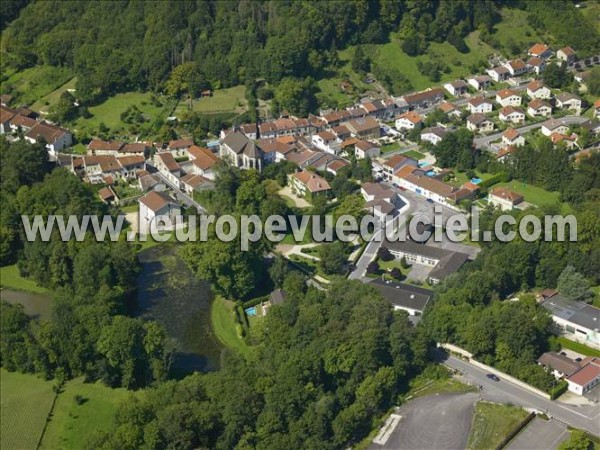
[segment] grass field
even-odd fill
[[[0,286],[14,290],[28,292],[44,294],[50,292],[45,288],[37,285],[35,281],[25,278],[20,275],[16,264],[0,267]]]
[[[114,134],[125,130],[128,125],[122,122],[120,116],[129,106],[137,106],[142,113],[147,117],[149,122],[153,121],[162,113],[164,106],[157,106],[151,103],[152,94],[148,92],[144,93],[140,92],[129,92],[114,95],[101,104],[90,107],[89,110],[93,117],[87,119],[79,117],[72,126],[75,131],[85,131],[91,133],[97,131],[101,123],[110,129]],[[166,100],[161,98],[161,103],[165,104]]]
[[[50,107],[56,103],[64,92],[68,90],[74,90],[77,80],[76,76],[71,79],[64,84],[48,94],[39,99],[31,105],[31,109],[38,112],[47,113]]]
[[[233,303],[217,296],[214,300],[211,306],[211,319],[212,327],[218,340],[228,348],[241,354],[247,356],[251,353],[251,349],[238,335],[236,328],[236,323],[234,318]]]
[[[465,172],[461,172],[455,171],[454,176],[455,174],[456,181],[449,181],[449,184],[451,184],[455,186],[460,186],[469,181],[470,181],[470,178],[468,178]],[[474,170],[474,172],[479,179],[484,180],[491,178],[494,175],[487,173],[482,173],[476,170]]]
[[[64,390],[58,397],[52,416],[42,440],[40,448],[49,450],[60,449],[81,449],[92,432],[109,431],[113,423],[116,409],[119,403],[123,401],[130,395],[140,395],[123,389],[112,389],[98,383],[90,384],[83,383],[83,379],[76,379],[66,383]],[[78,404],[75,400],[76,394],[83,398],[83,404]]]
[[[247,101],[245,97],[245,87],[241,85],[230,88],[217,90],[213,92],[213,96],[195,100],[192,101],[192,111],[202,113],[223,113],[228,112],[243,113],[247,108]],[[185,101],[180,101],[175,110],[176,115],[185,111],[189,110],[189,102]]]
[[[422,153],[414,150],[410,150],[410,151],[402,153],[402,155],[407,157],[412,158],[418,161],[424,159],[425,157],[426,156]]]
[[[587,1],[582,3],[584,7],[580,9],[581,13],[593,23],[596,23],[596,28],[599,33],[600,31],[600,3],[596,1]]]
[[[557,338],[562,347],[576,352],[584,355],[589,356],[600,357],[600,351],[594,349],[590,347],[580,343],[572,341],[564,337],[561,336]]]
[[[503,19],[495,26],[495,32],[493,36],[498,43],[500,48],[498,50],[502,51],[505,55],[511,55],[511,46],[518,47],[522,53],[530,48],[532,43],[541,42],[547,42],[547,39],[538,35],[536,31],[528,24],[528,15],[525,11],[521,10],[506,8],[502,8],[501,14]]]
[[[36,449],[43,432],[55,395],[52,388],[53,382],[45,381],[33,375],[8,372],[1,368],[0,373],[0,389],[1,393],[0,400],[1,409],[0,442],[0,449]]]
[[[2,82],[3,87],[12,86],[15,94],[17,98],[16,103],[30,105],[64,85],[68,81],[73,78],[73,75],[68,69],[43,65],[30,68],[10,74],[6,80]]]
[[[457,393],[476,392],[477,390],[474,386],[470,386],[452,378],[441,379],[431,380],[422,386],[416,387],[409,392],[408,395],[411,399],[435,394],[448,393]]]
[[[505,187],[524,196],[524,201],[534,204],[538,206],[546,204],[551,204],[560,203],[560,194],[557,192],[550,192],[544,189],[518,181],[514,180],[510,182],[499,183],[493,186],[496,187]]]
[[[496,448],[502,441],[509,434],[527,417],[528,413],[523,409],[511,406],[495,404],[484,402],[478,402],[475,409],[475,413],[467,447],[472,450],[481,449],[489,449]]]

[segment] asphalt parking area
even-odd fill
[[[548,421],[538,417],[536,417],[510,442],[506,448],[508,450],[537,450],[541,449],[554,450],[564,441],[569,438],[569,432],[566,425],[561,422],[552,419]]]
[[[419,450],[423,449],[450,450],[462,449],[466,448],[474,412],[474,406],[479,397],[473,393],[460,394],[440,394],[414,399],[402,406],[396,413],[401,419],[384,444],[373,443],[369,448],[373,450],[387,449],[392,450]]]

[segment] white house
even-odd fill
[[[490,85],[492,81],[491,77],[487,75],[481,75],[479,76],[474,76],[467,79],[467,83],[477,90],[479,91],[487,89]]]
[[[579,395],[583,395],[600,383],[600,358],[593,358],[577,372],[567,378],[568,388],[571,391]]]
[[[525,113],[521,109],[511,106],[506,106],[501,109],[499,113],[499,119],[504,122],[510,122],[516,124],[522,124],[525,120]]]
[[[527,67],[525,63],[524,63],[522,59],[515,59],[517,60],[513,60],[506,62],[505,66],[508,70],[511,76],[518,76],[527,73]]]
[[[494,127],[494,123],[490,120],[483,114],[472,114],[467,119],[467,127],[470,131],[482,133],[493,131]]]
[[[521,146],[525,144],[525,140],[523,136],[519,132],[519,131],[513,128],[509,128],[502,133],[502,144],[509,146]]]
[[[173,156],[170,152],[161,152],[154,155],[154,161],[155,165],[158,170],[169,182],[179,188],[180,186],[181,169],[179,165],[175,160]]]
[[[567,63],[567,65],[571,65],[575,62],[576,58],[576,54],[575,52],[571,47],[567,46],[558,50],[556,54],[558,60],[563,61]]]
[[[473,114],[481,113],[483,114],[491,112],[493,109],[493,103],[490,101],[481,97],[471,98],[467,103],[467,107],[470,113]]]
[[[334,133],[330,131],[323,131],[316,134],[311,137],[312,143],[318,148],[328,153],[334,154],[338,154],[341,150],[341,144]]]
[[[503,106],[503,107],[508,106],[521,106],[521,96],[515,92],[509,89],[504,89],[496,92],[496,102]]]
[[[582,106],[582,102],[581,98],[574,94],[570,93],[561,93],[556,96],[556,107],[563,109],[567,109],[575,111],[577,115],[580,114]]]
[[[456,96],[460,96],[468,92],[468,84],[462,80],[456,80],[458,81],[451,82],[444,84],[444,87],[451,95]]]
[[[150,191],[139,199],[139,230],[140,234],[147,234],[153,229],[166,229],[171,228],[159,223],[161,219],[169,219],[174,227],[175,223],[175,217],[181,214],[179,205],[170,197],[165,192]]]
[[[540,75],[546,67],[546,61],[542,59],[535,57],[531,57],[526,63],[527,67],[530,72],[534,72],[535,74]]]
[[[205,177],[212,180],[215,176],[214,170],[219,158],[210,149],[194,145],[188,148],[189,162],[186,166],[186,171],[198,175]]]
[[[431,143],[436,146],[443,138],[447,134],[447,130],[441,127],[432,127],[430,128],[426,128],[422,130],[420,135],[421,141],[426,141]]]
[[[46,144],[46,147],[52,160],[56,158],[58,152],[72,145],[72,136],[70,132],[45,122],[35,122],[35,124],[28,130],[24,136],[25,140],[31,143],[35,143],[43,140]]]
[[[528,55],[534,57],[540,58],[543,59],[547,59],[551,57],[552,53],[552,51],[549,46],[544,44],[537,43],[531,47],[528,51]]]
[[[544,83],[538,80],[535,80],[527,85],[527,95],[532,99],[549,99],[551,96],[551,92],[549,88],[544,85]]]
[[[505,188],[495,188],[490,191],[489,196],[489,200],[490,204],[499,208],[504,211],[508,211],[514,209],[516,205],[517,205],[523,202],[524,198],[521,194],[516,193]]]
[[[356,142],[355,146],[355,155],[357,159],[363,159],[367,157],[372,159],[378,157],[380,154],[380,146],[371,142],[367,141],[361,141]]]
[[[396,129],[400,131],[403,130],[411,130],[417,127],[422,125],[423,119],[419,114],[413,111],[409,111],[404,113],[396,118],[395,125]]]
[[[549,103],[543,100],[539,99],[535,99],[529,102],[527,112],[532,117],[549,117],[552,113],[552,109]]]
[[[187,156],[187,149],[194,145],[193,139],[188,138],[184,139],[171,140],[168,144],[167,150],[176,158],[179,158]]]
[[[554,133],[567,134],[569,130],[569,126],[565,124],[561,120],[557,119],[549,119],[542,124],[541,129],[542,134],[549,137]]]
[[[510,74],[509,70],[505,67],[503,66],[499,66],[494,68],[487,70],[488,75],[496,82],[501,82],[507,80],[510,76]]]

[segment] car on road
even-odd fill
[[[393,187],[397,188],[401,188],[400,187],[397,183],[392,183]]]
[[[434,202],[431,198],[427,198],[426,201],[430,203],[434,203]]]
[[[494,374],[489,373],[485,375],[487,378],[496,382],[500,381],[500,378],[498,377]]]

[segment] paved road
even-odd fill
[[[488,136],[478,137],[474,139],[474,143],[477,148],[486,148],[493,151],[493,152],[497,152],[497,150],[490,146],[491,143],[500,140],[502,136],[502,133],[496,133]],[[566,116],[559,119],[563,124],[567,125],[580,124],[590,119],[580,116]],[[525,133],[541,127],[543,122],[534,124],[525,126],[516,129],[521,133]]]
[[[466,448],[474,411],[474,405],[478,398],[477,394],[469,393],[465,394],[445,394],[435,395],[414,399],[400,407],[396,412],[401,418],[400,422],[384,444],[372,443],[368,449],[375,450],[385,449],[404,450],[429,449],[444,450],[453,450]]]
[[[539,410],[560,421],[577,428],[585,430],[595,435],[600,435],[600,405],[581,406],[577,407],[546,399],[526,389],[505,380],[497,382],[488,379],[485,371],[467,362],[449,355],[443,362],[448,366],[463,373],[467,381],[483,386],[481,393],[482,399],[496,402],[509,403]]]

